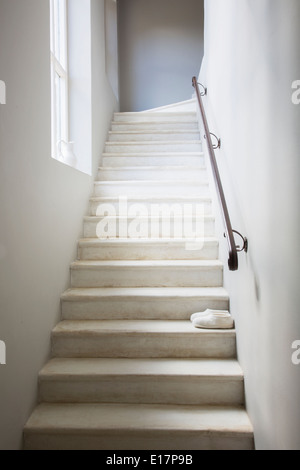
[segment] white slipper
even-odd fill
[[[192,323],[195,328],[212,329],[233,329],[234,325],[234,322],[231,315],[227,312],[212,312],[210,314],[196,318]]]
[[[214,315],[212,314],[218,315],[222,315],[230,313],[227,311],[220,311],[208,309],[203,312],[199,312],[192,315],[190,319],[191,321],[192,322],[199,318],[202,318],[208,315]]]

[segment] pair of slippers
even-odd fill
[[[219,311],[208,309],[204,312],[195,313],[191,317],[191,322],[195,328],[212,329],[233,329],[234,325],[234,321],[233,321],[232,317],[228,311]]]

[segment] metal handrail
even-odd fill
[[[239,266],[238,259],[238,252],[244,251],[248,252],[248,240],[238,232],[232,229],[229,213],[223,188],[214,150],[221,147],[221,142],[215,135],[210,132],[202,97],[207,94],[207,90],[202,84],[203,91],[201,94],[200,91],[199,84],[196,77],[193,77],[193,87],[195,88],[200,109],[200,111],[205,133],[204,137],[207,143],[209,155],[210,159],[217,192],[220,204],[225,231],[224,235],[227,240],[229,253],[228,266],[231,271],[237,271]],[[238,234],[243,239],[243,248],[237,247],[234,237],[234,233]],[[211,135],[217,138],[217,145],[213,145]]]

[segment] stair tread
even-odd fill
[[[207,214],[201,215],[193,215],[189,216],[181,215],[173,216],[169,214],[165,216],[161,215],[155,216],[151,215],[143,216],[134,215],[132,216],[120,215],[107,215],[99,216],[95,215],[84,216],[83,220],[86,222],[92,222],[101,221],[105,217],[106,220],[112,219],[123,220],[132,220],[130,219],[139,220],[161,220],[165,219],[170,220],[176,220],[180,221],[192,219],[193,220],[200,219],[200,220],[204,219],[207,221],[212,221],[216,218],[212,215]]]
[[[194,134],[198,133],[199,135],[199,131],[196,129],[187,129],[181,130],[171,129],[167,129],[161,130],[157,129],[155,130],[115,130],[109,131],[109,135],[119,134],[123,135],[124,134],[130,134],[128,135],[135,134],[143,134],[141,135],[148,134],[161,134],[163,135],[172,133],[173,134]]]
[[[145,298],[160,298],[164,299],[171,298],[210,298],[215,297],[224,299],[228,299],[228,293],[223,287],[215,288],[214,287],[208,288],[170,288],[166,287],[156,288],[115,288],[79,288],[69,289],[62,294],[62,300],[80,300],[87,299],[91,300],[109,296],[120,297]]]
[[[106,141],[105,144],[107,146],[116,146],[114,145],[120,146],[141,145],[171,145],[179,145],[202,144],[202,142],[200,139],[186,140],[188,139],[184,140],[176,140],[172,141],[168,140],[156,141],[155,140],[151,141],[144,141],[140,142],[136,141]]]
[[[128,359],[120,358],[88,359],[57,358],[49,361],[41,371],[39,375],[41,379],[54,380],[61,378],[69,380],[80,377],[93,379],[99,377],[109,377],[113,376],[130,377],[183,377],[184,380],[188,377],[213,377],[220,380],[243,380],[243,373],[240,366],[236,360],[228,359]]]
[[[137,116],[142,117],[149,116],[153,117],[178,116],[194,116],[196,120],[197,113],[194,111],[153,111],[149,110],[151,111],[142,111],[120,112],[116,112],[114,113],[114,117],[122,116]]]
[[[79,246],[88,246],[92,247],[105,246],[111,245],[114,246],[119,245],[117,246],[140,245],[146,246],[149,245],[172,245],[181,244],[189,242],[194,242],[196,238],[190,238],[186,237],[186,238],[146,238],[117,238],[113,239],[85,238],[79,240]],[[214,245],[218,245],[219,243],[218,239],[213,237],[206,237],[201,239],[201,241],[206,244]],[[87,216],[85,220],[98,220],[98,216]],[[120,218],[119,215],[115,217]],[[200,239],[197,237],[197,241]]]
[[[63,433],[71,430],[75,433],[85,432],[87,434],[108,430],[116,432],[128,430],[132,431],[136,430],[143,431],[174,431],[179,430],[189,432],[193,431],[200,432],[212,432],[222,433],[222,436],[240,434],[252,436],[253,429],[247,414],[242,407],[232,407],[165,405],[95,404],[41,404],[35,410],[25,427],[25,433],[44,432],[56,433],[58,430]]]
[[[89,268],[108,267],[112,268],[115,267],[117,268],[126,267],[140,268],[145,267],[150,268],[152,267],[167,268],[171,267],[176,268],[187,267],[191,268],[195,267],[218,268],[223,268],[223,263],[218,260],[79,260],[72,263],[71,266],[73,269],[85,267]]]
[[[193,152],[189,151],[185,152],[177,152],[174,151],[170,152],[149,152],[145,153],[141,152],[133,153],[131,152],[127,154],[125,153],[119,154],[121,153],[105,153],[105,152],[101,155],[104,157],[120,157],[120,155],[123,157],[151,157],[156,156],[169,157],[188,156],[202,157],[204,156],[204,152]],[[126,144],[128,145],[128,141]]]
[[[100,166],[99,169],[101,171],[130,171],[134,170],[143,171],[156,171],[158,172],[170,170],[171,171],[176,170],[180,171],[188,169],[189,170],[202,171],[206,171],[206,168],[202,167],[203,166],[181,165],[167,165],[155,166],[151,165],[153,166],[123,166],[116,167]]]
[[[159,185],[163,186],[168,185],[188,185],[188,186],[192,185],[203,186],[203,185],[208,186],[208,183],[204,182],[204,183],[198,180],[181,180],[171,179],[167,179],[165,180],[126,180],[122,181],[118,180],[114,181],[97,181],[97,180],[93,183],[96,185],[126,185],[130,186],[135,185]]]
[[[199,197],[195,196],[159,196],[155,195],[151,196],[132,196],[134,195],[126,197],[126,201],[130,202],[133,201],[147,201],[155,203],[155,201],[162,201],[162,200],[166,203],[169,201],[177,201],[175,202],[182,201],[184,202],[191,201],[195,203],[210,202],[213,200],[210,197],[206,196]],[[103,202],[101,201],[107,202],[109,201],[120,202],[120,196],[92,196],[89,201],[98,202]]]
[[[190,321],[154,320],[94,320],[90,321],[78,320],[66,320],[60,322],[53,330],[53,335],[58,335],[73,334],[77,335],[83,333],[89,335],[105,334],[109,333],[132,334],[189,334],[203,336],[207,336],[211,335],[215,336],[234,337],[236,333],[234,329],[230,330],[205,330],[194,328]]]
[[[152,121],[148,120],[150,121],[134,121],[136,122],[130,121],[112,121],[111,125],[132,125],[143,124],[147,125],[148,124],[152,125],[155,124],[155,121]],[[165,125],[169,124],[173,125],[171,124],[197,124],[197,123],[196,119],[192,119],[189,121],[184,121],[184,122],[180,120],[176,121],[171,121],[173,120],[161,122],[157,122],[157,124],[165,124]]]

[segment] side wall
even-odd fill
[[[76,257],[77,239],[81,236],[82,218],[86,213],[88,200],[92,190],[93,178],[50,158],[50,67],[49,44],[49,0],[0,0],[0,77],[7,85],[7,104],[0,106],[0,340],[5,341],[7,350],[7,366],[0,366],[0,449],[20,449],[22,441],[22,430],[36,402],[38,372],[49,357],[51,328],[60,320],[60,295],[69,285],[69,265]],[[91,0],[92,67],[92,96],[93,100],[92,123],[92,168],[95,176],[113,110],[118,107],[105,73],[105,55],[104,0]]]
[[[238,355],[246,377],[247,407],[255,429],[256,445],[258,449],[300,449],[300,413],[299,404],[300,382],[300,366],[292,364],[292,342],[300,339],[299,290],[300,274],[298,248],[300,236],[299,190],[300,161],[299,157],[300,139],[299,131],[300,107],[292,103],[292,82],[300,78],[299,47],[300,3],[295,0],[208,0],[205,3],[205,56],[200,76],[201,82],[208,86],[208,96],[205,100],[211,129],[222,138],[222,149],[217,154],[234,228],[249,237],[249,255],[240,254],[240,271],[236,273],[225,272],[225,282],[231,296],[231,309],[236,321],[238,337]],[[223,255],[225,264],[227,260],[225,249]]]
[[[201,51],[203,52],[203,0],[150,0],[120,0],[118,4],[119,24],[120,86],[121,111],[141,111],[190,99],[192,95],[191,86],[191,79],[199,70],[202,58]]]

